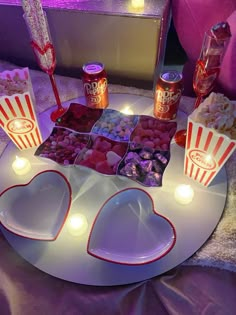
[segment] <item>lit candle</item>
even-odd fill
[[[132,0],[131,3],[133,8],[138,9],[145,7],[144,6],[144,0]]]
[[[121,114],[122,113],[126,115],[132,115],[134,113],[132,109],[130,109],[130,106],[126,106],[121,110]]]
[[[74,214],[70,216],[69,215],[67,222],[67,226],[70,234],[74,236],[79,236],[85,233],[88,227],[88,223],[86,217],[82,214]]]
[[[12,168],[15,173],[15,174],[20,175],[24,175],[28,173],[31,169],[31,165],[29,161],[25,158],[20,157],[16,156],[16,158],[12,164]]]
[[[193,199],[194,195],[194,191],[190,185],[182,184],[177,186],[174,193],[175,199],[178,203],[185,205],[191,203]]]

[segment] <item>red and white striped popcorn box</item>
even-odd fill
[[[6,95],[0,96],[0,125],[10,138],[20,150],[23,150],[39,146],[43,142],[34,108],[35,100],[28,68],[24,68],[22,69],[16,69],[12,71],[5,71],[0,74],[0,80],[2,90],[5,91],[2,87],[6,81]],[[10,82],[14,81],[16,77],[20,78],[19,82],[25,84],[21,91],[21,86],[17,87],[17,82],[11,91],[11,86]],[[17,90],[17,94],[13,92]]]
[[[218,173],[233,152],[236,147],[236,141],[231,139],[227,136],[223,134],[219,133],[215,130],[211,128],[205,127],[203,124],[193,121],[190,116],[188,119],[187,135],[185,151],[184,172],[187,176],[205,186],[209,186],[212,181]]]

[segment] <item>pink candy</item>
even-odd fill
[[[142,146],[147,147],[153,148],[157,150],[169,150],[170,141],[175,133],[176,129],[176,122],[163,122],[148,116],[140,116],[140,119],[134,131],[131,136],[131,142],[142,145]]]
[[[54,128],[49,138],[39,147],[35,153],[35,155],[39,155],[39,156],[51,159],[60,164],[65,165],[69,165],[74,163],[76,157],[87,144],[89,139],[89,135],[77,134],[79,133],[74,133],[63,128]]]

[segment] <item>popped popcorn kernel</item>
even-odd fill
[[[213,128],[218,132],[226,135],[235,140],[236,138],[236,103],[230,101],[227,97],[222,94],[212,92],[200,105],[196,110],[194,114],[195,118],[193,119],[197,122],[200,123],[209,128]]]

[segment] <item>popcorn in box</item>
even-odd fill
[[[177,126],[176,122],[161,121],[152,117],[143,115],[126,115],[118,111],[111,109],[98,109],[90,108],[80,104],[72,103],[65,114],[57,120],[56,125],[53,129],[49,137],[36,150],[35,155],[44,158],[48,158],[61,165],[66,166],[81,166],[89,168],[106,175],[118,175],[125,176],[147,187],[154,186],[161,186],[163,173],[168,164],[170,157],[170,142],[176,131]]]
[[[0,125],[19,149],[22,150],[38,146],[42,143],[42,138],[34,109],[35,100],[31,82],[28,68],[24,68],[22,69],[16,69],[12,71],[5,71],[0,74]]]
[[[236,145],[236,105],[224,96],[213,92],[188,118],[187,137],[185,150],[184,173],[189,177],[205,186],[209,186],[213,180],[235,149]]]

